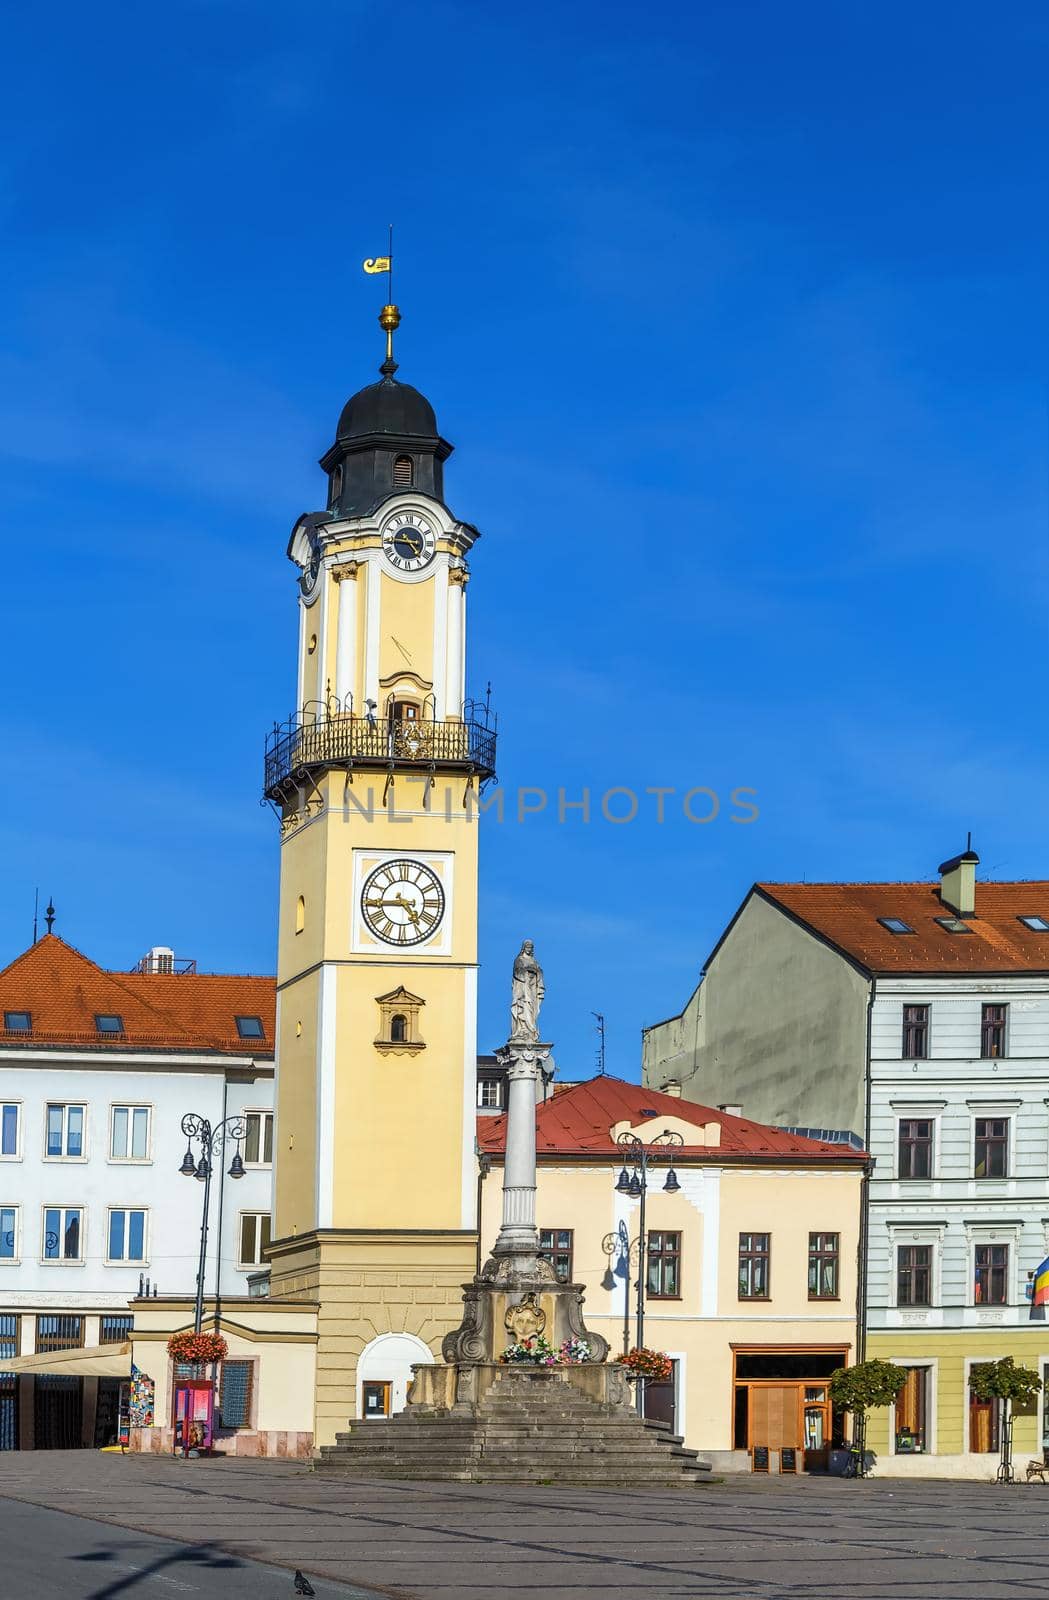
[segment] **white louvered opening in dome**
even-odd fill
[[[414,481],[414,464],[412,458],[407,456],[401,456],[394,460],[392,472],[392,480],[394,488],[403,488],[412,486]]]

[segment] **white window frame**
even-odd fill
[[[942,1280],[943,1246],[945,1228],[943,1224],[913,1225],[890,1222],[888,1228],[890,1247],[890,1277],[888,1303],[891,1308],[906,1312],[930,1312],[942,1307]],[[930,1302],[928,1307],[898,1303],[898,1247],[902,1245],[932,1245],[930,1280]]]
[[[497,1078],[483,1078],[478,1080],[477,1091],[477,1109],[491,1111],[501,1111],[505,1109],[502,1088],[502,1080]],[[495,1089],[497,1097],[493,1105],[483,1099],[484,1091],[490,1088]]]
[[[256,1219],[255,1240],[256,1257],[259,1253],[261,1230],[259,1220],[265,1217],[270,1220],[272,1238],[272,1215],[270,1211],[246,1210],[237,1213],[237,1265],[240,1270],[257,1270],[266,1268],[267,1263],[260,1258],[249,1261],[245,1261],[240,1258],[243,1233],[243,1223],[246,1218],[252,1217]]]
[[[987,1311],[1007,1315],[1010,1310],[1026,1307],[1026,1298],[1018,1296],[1019,1255],[1020,1227],[989,1224],[969,1225],[966,1232],[968,1282],[965,1305],[978,1312]],[[1003,1245],[1008,1248],[1007,1287],[1007,1300],[1000,1304],[977,1303],[975,1299],[975,1247],[984,1245]],[[973,1360],[995,1359],[979,1357]]]
[[[6,1210],[14,1212],[14,1225],[13,1252],[10,1257],[0,1256],[0,1268],[17,1266],[21,1264],[22,1238],[22,1209],[20,1203],[9,1204],[0,1202],[0,1211]]]
[[[109,1142],[107,1159],[110,1164],[144,1166],[152,1164],[153,1107],[151,1103],[122,1101],[111,1103],[109,1110]],[[132,1144],[133,1112],[145,1110],[147,1119],[146,1134],[146,1154],[143,1158],[130,1155],[118,1156],[113,1153],[115,1114],[119,1110],[128,1111],[128,1143]]]
[[[1015,1179],[1016,1124],[1017,1117],[1023,1106],[1022,1099],[981,1099],[973,1096],[966,1101],[970,1117],[968,1162],[968,1179],[975,1184],[1003,1185]],[[1008,1135],[1006,1151],[1007,1172],[1004,1178],[977,1178],[975,1174],[975,1125],[977,1119],[1000,1119],[1008,1121]]]
[[[71,1268],[86,1265],[87,1257],[86,1245],[87,1207],[81,1204],[50,1203],[41,1205],[40,1263],[48,1268],[59,1267]],[[62,1224],[59,1231],[60,1242],[65,1232],[65,1218],[69,1211],[78,1211],[81,1218],[79,1237],[81,1255],[77,1258],[66,1258],[62,1256],[48,1258],[46,1254],[46,1213],[50,1210],[56,1210],[62,1214]]]
[[[45,1100],[44,1107],[43,1130],[43,1160],[50,1162],[84,1163],[89,1159],[88,1136],[89,1120],[87,1103],[80,1100],[57,1100]],[[68,1144],[68,1113],[70,1109],[77,1108],[83,1111],[82,1144],[82,1153],[79,1157],[66,1154],[56,1155],[48,1155],[48,1132],[49,1110],[53,1107],[61,1107],[63,1112],[62,1131],[63,1150]]]
[[[275,1119],[275,1112],[273,1108],[259,1107],[251,1107],[244,1110],[240,1113],[244,1118],[246,1122],[249,1117],[257,1116],[263,1119],[269,1117],[271,1125],[271,1149],[275,1149],[276,1128]],[[272,1170],[274,1164],[272,1154],[270,1160],[261,1159],[257,1162],[249,1161],[245,1154],[244,1165],[247,1170]],[[264,1123],[260,1127],[260,1137],[259,1144],[260,1152],[265,1152]],[[245,1135],[244,1146],[246,1151],[247,1139]]]
[[[925,1368],[928,1374],[926,1445],[921,1455],[932,1456],[938,1452],[938,1359],[925,1356],[913,1357],[893,1354],[891,1358],[894,1364],[908,1368]],[[896,1457],[896,1406],[894,1400],[890,1408],[890,1455]],[[968,1431],[968,1410],[966,1404],[965,1420]]]
[[[150,1210],[146,1206],[134,1204],[108,1206],[106,1214],[105,1253],[104,1263],[107,1267],[124,1268],[135,1268],[149,1265],[150,1253]],[[128,1217],[133,1210],[143,1213],[143,1258],[131,1258],[126,1255],[115,1259],[109,1255],[110,1243],[111,1219],[114,1212],[121,1212],[125,1215],[124,1232],[124,1244],[126,1250],[129,1228]]]
[[[0,1103],[0,1116],[2,1116],[2,1109],[6,1107],[14,1107],[16,1114],[16,1128],[15,1153],[3,1155],[0,1151],[0,1162],[21,1162],[23,1158],[22,1149],[23,1125],[23,1100],[5,1097]],[[2,1130],[2,1122],[0,1122],[0,1130]],[[46,1142],[46,1126],[45,1128],[45,1144]]]
[[[946,1105],[945,1100],[908,1102],[895,1100],[889,1103],[893,1117],[893,1143],[892,1168],[894,1181],[908,1186],[938,1181],[940,1177],[941,1135],[941,1117]],[[899,1123],[904,1120],[928,1120],[932,1122],[931,1172],[928,1178],[918,1178],[902,1177],[900,1173],[900,1140]]]

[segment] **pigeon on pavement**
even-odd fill
[[[294,1576],[294,1587],[296,1594],[303,1596],[314,1596],[316,1592],[308,1580],[300,1570],[296,1570]]]

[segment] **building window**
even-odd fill
[[[19,1104],[9,1102],[0,1106],[0,1156],[16,1159],[20,1156],[20,1108]]]
[[[738,1294],[740,1299],[768,1299],[770,1294],[770,1235],[766,1233],[739,1233]]]
[[[264,1030],[261,1018],[257,1016],[237,1015],[235,1021],[239,1037],[243,1039],[260,1039],[265,1037]]]
[[[44,1235],[44,1260],[73,1262],[82,1261],[83,1235],[83,1214],[81,1208],[45,1208],[43,1215]]]
[[[149,1138],[150,1112],[148,1106],[123,1106],[112,1107],[111,1134],[111,1160],[146,1161],[149,1157]]]
[[[894,1450],[896,1454],[922,1453],[928,1450],[927,1427],[928,1423],[930,1370],[923,1365],[907,1368],[906,1380],[895,1401]]]
[[[840,1237],[838,1233],[818,1232],[809,1234],[808,1267],[808,1299],[839,1299],[839,1271]]]
[[[145,1245],[146,1213],[144,1209],[110,1209],[109,1214],[108,1247],[107,1261],[114,1263],[144,1263],[146,1259]]]
[[[1004,1244],[985,1244],[975,1246],[974,1271],[974,1305],[1008,1305],[1008,1282],[1009,1246]]]
[[[64,1104],[52,1103],[47,1106],[46,1156],[52,1159],[82,1159],[84,1154],[85,1107],[81,1104]]]
[[[412,458],[407,456],[399,456],[393,461],[392,476],[393,487],[398,488],[411,487],[414,481],[414,463]]]
[[[975,1126],[974,1177],[979,1178],[1005,1178],[1008,1174],[1009,1120],[1004,1118],[976,1118]]]
[[[240,1249],[239,1266],[244,1267],[256,1267],[264,1264],[263,1251],[269,1245],[271,1237],[271,1217],[268,1213],[242,1213],[240,1217]]]
[[[298,934],[304,931],[305,925],[305,901],[304,896],[300,895],[297,898],[295,920],[295,933]]]
[[[84,1320],[80,1315],[56,1315],[39,1315],[36,1319],[36,1342],[35,1353],[49,1353],[62,1350],[84,1348]]]
[[[484,1078],[479,1080],[477,1092],[477,1104],[479,1108],[484,1109],[497,1110],[502,1108],[502,1082],[496,1078]]]
[[[648,1237],[647,1268],[647,1293],[650,1298],[660,1298],[675,1299],[680,1298],[680,1232],[650,1231]]]
[[[558,1282],[572,1283],[573,1259],[573,1229],[540,1229],[538,1256],[547,1261],[553,1269]]]
[[[1039,915],[1030,915],[1026,916],[1020,916],[1019,919],[1030,931],[1041,932],[1049,932],[1049,919]]]
[[[341,464],[335,467],[330,476],[329,507],[335,507],[341,495],[343,484],[343,468]]]
[[[898,1306],[931,1306],[932,1260],[932,1246],[927,1244],[914,1245],[902,1245],[897,1248],[896,1298]]]
[[[99,1336],[100,1344],[119,1344],[125,1342],[130,1337],[133,1330],[133,1316],[121,1314],[102,1314],[100,1318],[100,1332]]]
[[[12,1033],[32,1033],[32,1020],[31,1013],[27,1011],[5,1011],[4,1016],[4,1026],[6,1031]]]
[[[227,1429],[250,1427],[254,1372],[254,1362],[250,1360],[227,1360],[222,1362],[220,1374],[219,1399],[222,1426]]]
[[[938,917],[933,920],[949,934],[968,934],[972,932],[971,927],[961,919],[954,917]]]
[[[109,1036],[120,1036],[124,1034],[124,1025],[123,1018],[116,1014],[96,1014],[95,1019],[96,1030],[100,1035]]]
[[[408,1019],[403,1013],[395,1013],[390,1019],[390,1043],[403,1043],[407,1041],[408,1035]]]
[[[914,929],[902,919],[894,917],[881,917],[877,919],[882,926],[895,935],[906,935],[914,933]]]
[[[0,1261],[17,1261],[19,1257],[18,1221],[19,1213],[17,1207],[2,1207],[0,1211]]]
[[[273,1129],[274,1117],[271,1111],[250,1111],[245,1114],[246,1130],[243,1159],[246,1164],[254,1166],[271,1166],[273,1159]]]
[[[903,1012],[902,1055],[904,1059],[926,1059],[928,1055],[929,1014],[931,1009],[927,1003],[915,1005],[904,1005]]]
[[[380,1031],[374,1042],[379,1052],[393,1052],[407,1054],[417,1053],[426,1047],[420,1037],[420,1014],[424,1001],[401,986],[395,990],[378,997]]]
[[[1007,1008],[1006,1004],[983,1004],[982,1009],[981,1040],[981,1058],[990,1059],[1004,1056],[1006,1051],[1006,1034]]]
[[[898,1175],[900,1179],[926,1179],[932,1176],[933,1124],[932,1119],[901,1119],[898,1126]]]

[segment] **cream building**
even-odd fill
[[[669,1354],[675,1366],[672,1383],[647,1389],[646,1412],[669,1423],[722,1470],[749,1469],[755,1447],[768,1448],[775,1471],[783,1449],[796,1451],[797,1469],[825,1467],[831,1442],[842,1438],[841,1418],[833,1416],[826,1387],[830,1372],[855,1360],[860,1203],[867,1158],[852,1145],[817,1141],[606,1076],[554,1093],[537,1111],[537,1218],[543,1251],[560,1277],[585,1285],[585,1321],[609,1340],[613,1357],[636,1342],[638,1259],[645,1261],[644,1343]],[[481,1241],[489,1251],[499,1227],[505,1117],[479,1121],[480,1146],[491,1171],[482,1186]],[[651,1156],[645,1223],[647,1249],[639,1250],[640,1200],[616,1192],[624,1152],[615,1141],[625,1133],[643,1140]],[[663,1187],[671,1162],[679,1188],[669,1193]],[[684,1140],[680,1149],[659,1143],[666,1133]]]

